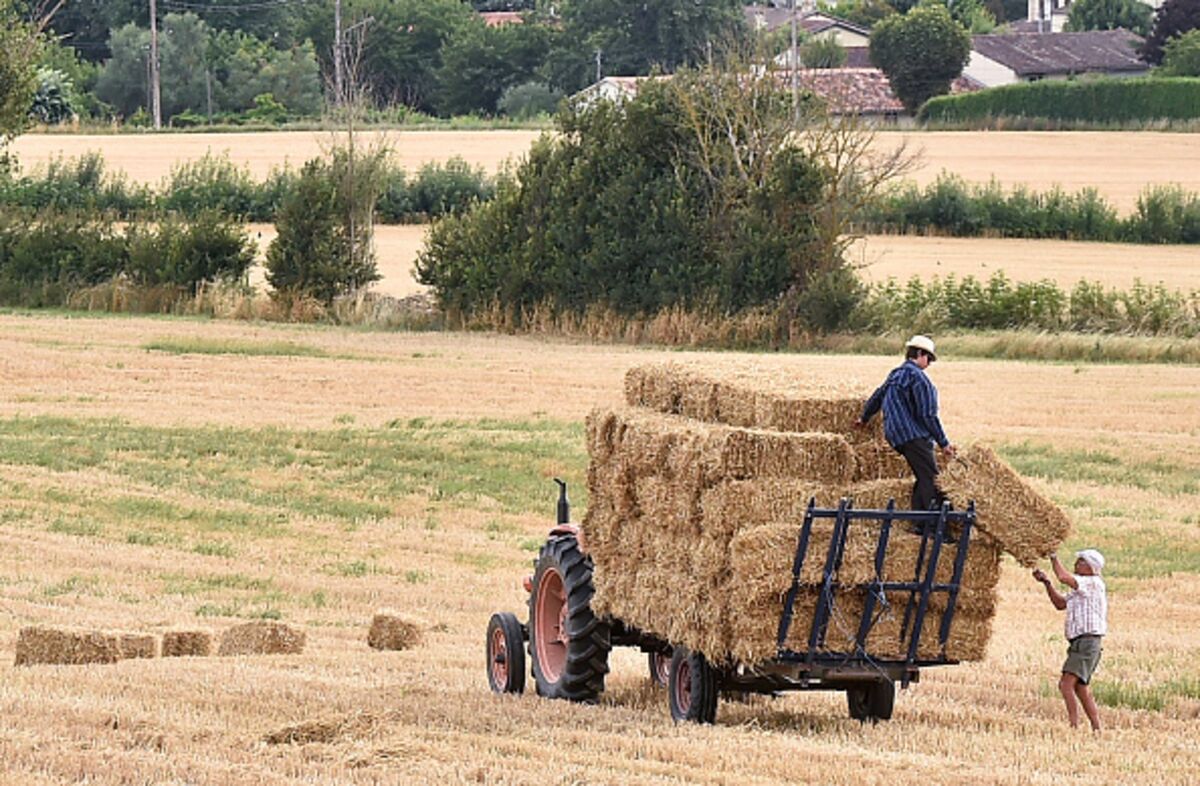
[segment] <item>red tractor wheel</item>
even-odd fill
[[[526,673],[524,645],[524,637],[521,625],[513,613],[503,612],[492,615],[487,628],[486,652],[489,685],[495,693],[522,693],[525,687]]]
[[[668,690],[671,715],[676,722],[694,722],[712,724],[715,720],[719,694],[717,673],[700,653],[692,653],[682,647],[676,647],[672,654]]]
[[[541,550],[532,583],[530,599],[529,650],[537,692],[543,696],[581,702],[594,701],[603,690],[611,646],[609,625],[595,616],[590,605],[594,593],[591,560],[580,551],[575,536],[552,536]]]
[[[650,678],[655,685],[662,687],[666,687],[669,683],[670,669],[672,657],[672,653],[669,649],[668,651],[652,651],[648,653],[648,667]]]

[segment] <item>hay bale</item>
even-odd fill
[[[121,659],[141,659],[158,657],[159,647],[158,637],[152,634],[118,633],[116,636]]]
[[[176,629],[163,632],[161,647],[162,657],[207,657],[213,654],[215,647],[215,638],[211,631],[198,629]]]
[[[261,620],[242,624],[226,630],[221,636],[218,654],[222,656],[265,654],[298,654],[302,652],[306,642],[306,634],[304,630],[276,621]]]
[[[423,637],[423,626],[420,622],[391,611],[380,611],[373,616],[367,639],[368,646],[377,650],[403,650],[420,645]]]
[[[939,478],[939,485],[961,508],[969,500],[975,500],[978,526],[990,535],[1006,551],[1027,567],[1032,567],[1037,561],[1058,548],[1071,532],[1071,522],[1059,507],[1044,497],[985,445],[973,445],[962,452],[963,462],[950,462]]]
[[[40,626],[28,626],[19,631],[16,647],[15,665],[51,664],[74,665],[117,662],[122,657],[119,637],[115,634],[102,631]]]
[[[700,362],[676,362],[637,365],[626,372],[625,397],[629,405],[731,426],[793,432],[827,432],[839,434],[856,442],[881,436],[881,424],[878,418],[867,432],[852,430],[870,391],[857,383],[836,383],[800,378],[793,372],[781,369],[764,369],[753,363],[741,364],[723,363],[719,369]]]

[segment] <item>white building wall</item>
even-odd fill
[[[964,69],[964,74],[988,87],[992,87],[1009,84],[1013,84],[1020,81],[1015,72],[1011,69],[975,51],[971,51],[968,63]]]

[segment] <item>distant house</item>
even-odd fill
[[[1148,74],[1149,66],[1137,57],[1136,48],[1143,42],[1140,36],[1124,30],[1072,33],[1018,33],[972,36],[972,55],[963,73],[988,87],[1050,78],[1060,79],[1087,74],[1114,76],[1135,76]]]
[[[875,122],[905,124],[911,122],[902,103],[896,98],[886,77],[878,68],[801,69],[797,73],[797,81],[800,88],[825,100],[834,115],[860,115]],[[619,102],[635,97],[641,84],[652,77],[606,77],[571,97],[573,101],[585,106],[600,100]],[[964,75],[951,84],[951,93],[970,92],[984,87]],[[786,87],[791,84],[791,70],[781,70],[773,72],[781,85]],[[660,76],[655,79],[666,79],[670,76]]]
[[[481,12],[480,16],[488,27],[498,27],[510,24],[522,24],[524,20],[520,12],[512,12],[499,11],[495,12]]]
[[[907,115],[903,104],[895,95],[885,74],[877,68],[846,68],[829,69],[803,69],[797,74],[800,87],[827,101],[832,113],[836,115],[857,115],[877,122],[902,124],[909,124],[913,120]],[[979,90],[984,86],[965,76],[961,76],[952,82],[950,92],[954,94]],[[790,79],[790,73],[783,73],[780,79]]]
[[[802,36],[831,38],[845,47],[867,46],[870,34],[869,30],[841,19],[817,12],[800,12],[796,14],[798,31]],[[793,14],[792,9],[760,5],[750,5],[743,8],[747,25],[753,30],[770,32],[790,26]]]

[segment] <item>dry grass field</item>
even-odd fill
[[[998,271],[1017,281],[1049,279],[1068,289],[1081,280],[1098,281],[1110,287],[1127,289],[1137,280],[1147,283],[1163,283],[1167,288],[1185,291],[1200,290],[1200,269],[1195,248],[1190,246],[1116,244],[1045,240],[958,238],[881,235],[871,235],[857,241],[847,256],[864,280],[878,282],[891,278],[903,281],[915,275],[924,277],[954,275],[960,278],[969,275],[984,281]]]
[[[648,686],[642,656],[620,652],[599,706],[491,695],[484,676],[483,630],[492,611],[522,608],[520,583],[553,516],[552,476],[568,478],[579,515],[586,504],[582,418],[592,405],[618,403],[624,369],[675,353],[474,334],[389,334],[317,327],[9,312],[0,315],[0,725],[0,784],[179,784],[418,783],[999,784],[1194,783],[1200,755],[1194,731],[1200,718],[1200,603],[1200,368],[1185,366],[1086,366],[955,360],[935,365],[948,430],[957,440],[986,439],[1071,513],[1079,531],[1068,545],[1096,544],[1108,553],[1112,631],[1095,685],[1108,727],[1100,738],[1068,729],[1054,687],[1064,647],[1059,616],[1025,572],[1006,562],[995,634],[984,664],[936,669],[898,698],[895,720],[872,727],[850,721],[841,695],[800,695],[721,705],[715,727],[673,726],[663,692]],[[309,643],[304,655],[140,660],[101,666],[12,666],[17,629],[30,624],[77,625],[157,632],[176,626],[224,628],[262,617],[305,627]],[[806,375],[877,381],[894,358],[764,355],[758,360]],[[424,620],[424,645],[398,654],[371,651],[365,641],[372,613],[386,606]]]
[[[1178,183],[1192,190],[1200,190],[1200,148],[1193,135],[1150,132],[880,132],[877,144],[887,150],[904,143],[921,158],[911,177],[924,185],[945,169],[971,181],[986,182],[994,177],[1006,186],[1021,184],[1041,190],[1058,184],[1070,192],[1092,186],[1124,212],[1131,209],[1145,185]],[[274,133],[132,135],[25,135],[17,139],[13,149],[27,168],[57,156],[77,156],[92,149],[101,152],[112,169],[125,171],[135,182],[158,183],[176,162],[227,152],[233,160],[247,165],[255,177],[263,178],[271,168],[289,162],[295,166],[319,154],[330,135],[311,132],[278,132]],[[541,132],[517,130],[488,131],[433,131],[387,132],[402,165],[412,171],[427,161],[443,161],[457,155],[494,173],[506,159],[520,157]]]
[[[1200,289],[1200,267],[1196,263],[1196,251],[1190,246],[1112,244],[1041,240],[952,238],[870,235],[855,243],[847,256],[865,281],[880,282],[892,277],[903,282],[912,276],[972,275],[984,280],[1000,269],[1013,281],[1051,280],[1068,290],[1083,278],[1125,290],[1139,279],[1144,283],[1163,283],[1167,288],[1185,291]],[[382,279],[374,285],[376,291],[396,297],[408,296],[425,290],[413,279],[413,267],[428,227],[416,225],[381,225],[375,228],[377,261]],[[263,256],[276,231],[270,224],[253,224],[249,226]],[[261,266],[252,273],[251,282],[257,285],[265,280]]]

